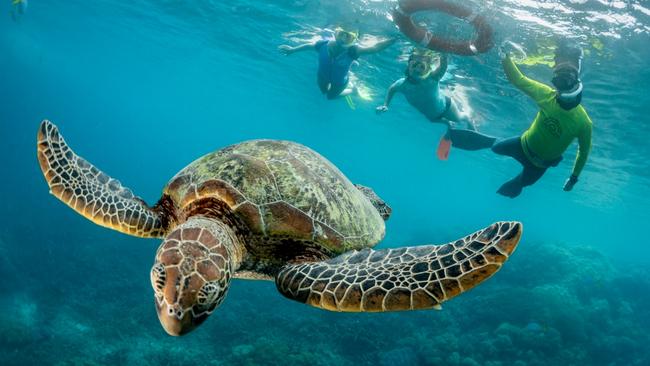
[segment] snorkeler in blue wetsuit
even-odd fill
[[[474,122],[466,115],[460,112],[455,101],[441,92],[439,83],[446,72],[448,64],[448,57],[444,54],[439,55],[433,51],[414,48],[410,55],[404,78],[400,78],[389,87],[384,104],[376,108],[378,114],[386,112],[394,96],[398,92],[403,93],[407,101],[430,121],[436,123],[442,123],[450,126],[455,122],[465,122],[470,130],[475,130]],[[442,139],[438,154],[441,159],[446,160],[451,145],[446,137]],[[439,65],[434,68],[437,59]]]
[[[352,90],[349,86],[349,73],[351,65],[361,56],[374,53],[379,52],[386,48],[395,42],[395,39],[389,39],[379,42],[373,46],[369,47],[363,47],[355,44],[359,34],[357,30],[350,31],[340,27],[335,30],[335,40],[329,40],[325,39],[315,42],[307,43],[293,47],[286,45],[279,46],[279,51],[285,55],[289,55],[296,52],[308,50],[315,50],[318,54],[319,65],[317,76],[318,85],[322,93],[326,95],[328,99],[333,99],[341,95],[348,95]]]
[[[13,0],[12,3],[12,9],[11,14],[12,18],[14,21],[18,21],[21,16],[24,15],[27,9],[28,5],[28,1],[26,0]]]

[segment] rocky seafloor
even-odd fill
[[[157,322],[148,280],[148,248],[139,248],[129,251],[128,244],[76,244],[69,253],[54,243],[62,238],[32,246],[42,248],[38,254],[14,244],[20,238],[4,233],[0,246],[0,365],[289,365],[440,365],[485,366],[600,365],[650,365],[650,274],[645,268],[615,264],[594,248],[555,243],[525,242],[496,276],[470,292],[443,305],[443,310],[377,314],[340,314],[315,309],[284,299],[270,282],[235,281],[225,303],[204,325],[189,335],[178,338],[167,336]]]

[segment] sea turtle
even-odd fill
[[[197,327],[223,302],[232,278],[275,280],[278,291],[288,298],[327,310],[351,312],[373,312],[440,308],[441,303],[475,286],[495,273],[514,251],[523,229],[519,222],[500,222],[452,243],[378,250],[370,249],[384,237],[384,222],[392,211],[370,188],[354,185],[328,160],[305,146],[288,141],[256,140],[239,143],[201,157],[176,174],[165,187],[157,204],[149,206],[129,190],[74,153],[68,146],[54,124],[46,120],[41,123],[38,135],[38,160],[52,194],[79,213],[97,224],[134,236],[163,238],[151,271],[151,279],[158,316],[163,327],[170,335],[182,335]]]

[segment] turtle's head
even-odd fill
[[[166,332],[175,336],[186,334],[204,322],[211,313],[222,303],[225,298],[235,264],[233,251],[235,239],[230,229],[221,222],[201,217],[193,217],[177,227],[169,234],[157,251],[156,259],[151,271],[151,280],[154,291],[156,307],[159,319]]]

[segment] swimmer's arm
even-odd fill
[[[388,89],[386,97],[383,105],[377,107],[376,110],[377,114],[380,114],[388,111],[388,108],[391,101],[394,96],[401,88],[405,79],[401,78],[393,83]]]
[[[388,107],[392,100],[395,94],[399,91],[400,91],[401,87],[403,84],[405,79],[404,78],[400,78],[391,85],[388,89],[384,104],[385,107]]]
[[[444,53],[443,52],[440,56],[440,64],[439,66],[431,76],[434,80],[438,81],[442,79],[442,78],[446,72],[448,67],[448,55]]]
[[[509,55],[503,59],[502,63],[506,76],[511,83],[534,100],[539,104],[548,98],[549,94],[555,94],[554,90],[550,87],[544,84],[531,79],[525,76],[518,68]]]
[[[578,137],[579,147],[578,152],[574,166],[573,170],[572,175],[577,178],[580,174],[586,164],[591,149],[592,137],[592,124],[589,120],[589,123],[584,126],[582,133]]]
[[[289,55],[298,52],[310,50],[315,50],[316,48],[316,43],[312,42],[310,43],[306,43],[292,47],[288,45],[282,45],[278,47],[278,50],[282,53],[286,55]]]
[[[371,54],[379,52],[385,49],[397,41],[396,40],[395,38],[391,38],[379,42],[374,45],[370,47],[366,47],[356,46],[357,57],[358,56],[359,56]]]

